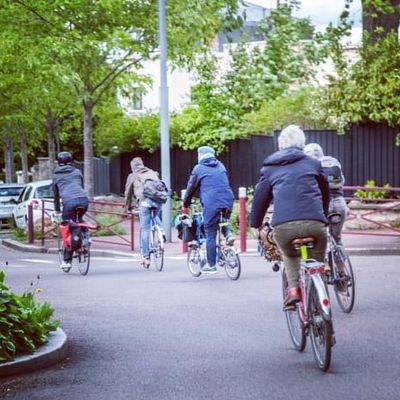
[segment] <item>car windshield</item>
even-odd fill
[[[36,189],[35,198],[53,198],[54,196],[52,185],[49,185],[45,186],[39,187]]]
[[[18,197],[23,189],[23,187],[1,187],[0,190],[0,196],[7,197]]]

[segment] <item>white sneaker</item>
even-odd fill
[[[63,270],[68,270],[70,269],[72,265],[71,262],[68,262],[64,261],[60,264],[60,268]]]
[[[214,274],[218,272],[216,266],[210,266],[207,262],[203,267],[202,265],[201,272],[204,274]]]

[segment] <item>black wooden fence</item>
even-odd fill
[[[322,146],[326,155],[330,155],[336,158],[341,162],[347,186],[364,185],[368,179],[375,179],[376,185],[381,186],[387,183],[394,187],[400,187],[400,147],[395,145],[395,140],[399,130],[389,127],[385,124],[367,124],[365,125],[355,125],[344,135],[339,135],[334,131],[329,130],[323,131],[316,130],[305,131],[307,143],[316,142]],[[277,132],[274,136],[254,135],[247,139],[240,139],[229,143],[226,152],[218,157],[224,163],[228,171],[231,184],[236,194],[238,186],[252,186],[258,181],[260,168],[265,157],[277,150]],[[160,172],[160,150],[153,153],[142,151],[137,151],[132,153],[124,153],[112,159],[110,166],[110,191],[114,193],[123,193],[126,179],[130,171],[130,160],[136,156],[142,157],[146,165]],[[171,182],[172,190],[178,193],[185,188],[191,171],[197,160],[197,152],[173,148],[171,152],[171,163],[172,175]]]

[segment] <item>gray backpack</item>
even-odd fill
[[[145,179],[143,186],[143,196],[157,203],[162,204],[166,203],[167,199],[168,199],[169,193],[168,189],[163,181],[159,179]]]

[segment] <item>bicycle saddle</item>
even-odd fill
[[[316,242],[316,239],[313,237],[306,237],[302,238],[297,238],[292,241],[291,244],[294,246],[298,245],[299,246],[308,244],[312,244]]]

